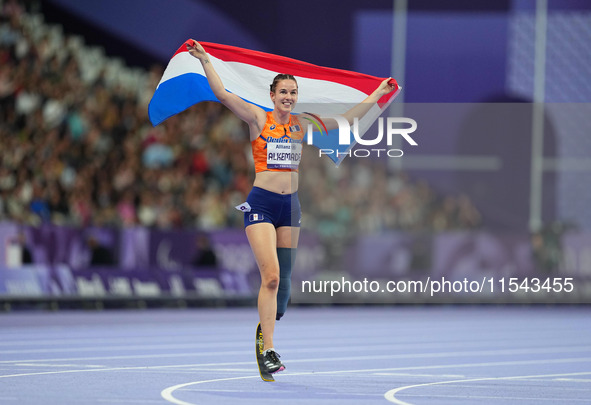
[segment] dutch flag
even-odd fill
[[[342,114],[354,105],[362,101],[377,88],[384,79],[364,74],[343,70],[319,66],[293,59],[271,54],[230,46],[204,42],[199,42],[209,55],[210,60],[227,90],[268,111],[272,110],[273,106],[269,94],[269,86],[277,74],[286,73],[294,75],[298,83],[298,102],[294,110],[295,114],[308,111],[321,116],[325,114],[334,115]],[[185,44],[193,40],[187,40],[175,53],[167,66],[150,102],[148,110],[150,120],[155,126],[172,116],[202,101],[218,101],[210,88],[200,62],[189,54]],[[382,98],[359,122],[359,136],[363,135],[371,125],[389,105],[400,91],[400,87],[396,83],[396,89]],[[323,149],[332,149],[344,153],[354,145],[338,145],[338,130],[334,135],[331,130],[327,136],[314,136],[314,146]],[[343,157],[336,156],[330,156],[338,165]]]

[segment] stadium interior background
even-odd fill
[[[245,200],[254,177],[246,126],[219,103],[201,103],[153,128],[148,119],[147,106],[169,58],[187,38],[245,47],[303,60],[316,64],[397,79],[404,88],[388,115],[415,118],[417,147],[400,144],[404,157],[348,158],[338,167],[309,147],[301,166],[302,238],[294,275],[294,304],[369,303],[591,303],[591,106],[591,3],[577,0],[433,1],[415,0],[294,2],[265,0],[256,2],[199,0],[152,1],[0,0],[0,308],[83,308],[169,306],[254,305],[260,279],[242,227],[242,215],[233,208]],[[412,293],[383,296],[355,293],[336,296],[298,294],[299,284],[305,280],[452,280],[525,279],[574,279],[574,292],[540,291],[450,293],[433,296]]]

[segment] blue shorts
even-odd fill
[[[245,228],[250,225],[258,223],[265,222],[272,224],[276,228],[285,226],[300,227],[301,219],[301,208],[297,192],[290,194],[279,194],[257,187],[253,187],[247,198],[247,202],[251,208],[250,212],[244,212],[244,224]]]

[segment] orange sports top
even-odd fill
[[[251,142],[256,174],[263,171],[298,171],[298,166],[301,160],[302,148],[304,133],[299,120],[296,116],[291,115],[289,124],[281,125],[276,123],[271,112],[267,112],[267,117],[266,122],[261,134]]]

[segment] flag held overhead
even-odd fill
[[[384,79],[355,72],[319,66],[286,57],[220,44],[200,42],[227,90],[247,101],[269,111],[273,109],[273,104],[266,90],[277,74],[286,73],[294,75],[298,83],[298,103],[293,113],[302,113],[298,109],[298,105],[310,107],[331,104],[330,115],[335,115],[334,106],[348,106],[362,102],[377,88]],[[200,62],[187,51],[186,43],[193,44],[193,40],[187,40],[176,52],[168,64],[151,100],[148,108],[149,118],[153,125],[158,125],[170,117],[202,101],[218,101],[210,87]],[[394,91],[382,97],[379,101],[359,122],[359,132],[361,136],[391,103],[400,90],[395,80],[391,78],[391,82],[395,87]],[[335,142],[334,150],[344,147],[349,150],[353,145],[338,145],[338,137],[322,137],[318,136],[313,139],[316,147],[316,138],[325,147]],[[323,111],[312,111],[322,117]],[[331,157],[338,164],[342,158],[338,161]]]

